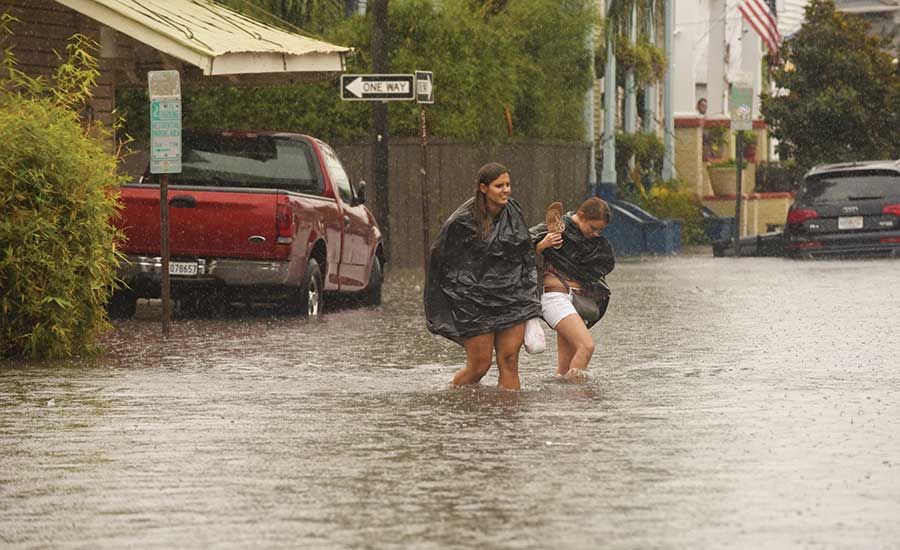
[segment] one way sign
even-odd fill
[[[415,77],[411,74],[343,74],[341,78],[341,99],[353,101],[374,101],[411,100],[415,99]]]

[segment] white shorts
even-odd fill
[[[558,292],[546,292],[541,295],[542,314],[543,318],[548,325],[554,329],[561,320],[570,315],[577,314],[573,304],[573,297],[569,294]]]

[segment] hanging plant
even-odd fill
[[[626,179],[631,175],[628,166],[629,159],[634,158],[635,165],[640,168],[640,173],[650,176],[652,182],[661,178],[663,159],[665,152],[665,147],[661,139],[654,134],[642,133],[628,134],[620,132],[616,134],[616,171]]]
[[[621,38],[615,43],[615,52],[617,59],[617,69],[621,68],[621,73],[625,74],[628,70],[633,70],[636,84],[640,87],[649,85],[663,78],[666,70],[666,58],[663,50],[641,38],[633,44]]]

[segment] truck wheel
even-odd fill
[[[367,285],[362,297],[363,304],[367,305],[376,306],[382,303],[383,272],[382,271],[381,262],[377,256],[373,260],[373,264]]]
[[[299,300],[300,312],[309,317],[319,317],[323,312],[324,299],[323,286],[323,278],[318,263],[314,258],[310,258],[307,265],[302,286],[301,285]]]
[[[115,291],[107,304],[106,308],[110,319],[124,319],[132,317],[135,313],[136,309],[137,295],[131,290],[126,288],[122,288]]]

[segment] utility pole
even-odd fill
[[[636,132],[637,111],[637,95],[634,68],[630,67],[626,70],[625,77],[624,104],[623,113],[623,132],[626,134],[632,134]],[[628,22],[627,32],[629,45],[634,47],[637,41],[637,7],[633,6]],[[633,166],[633,156],[629,163],[629,167]]]
[[[617,178],[615,163],[615,138],[617,101],[616,70],[616,61],[614,47],[614,37],[612,32],[607,32],[607,60],[604,75],[604,118],[603,141],[603,163],[601,177],[601,196],[607,199],[611,199],[615,197]],[[605,15],[608,19],[613,0],[607,0]]]
[[[625,77],[624,106],[623,109],[623,133],[631,135],[636,133],[637,117],[637,94],[634,67],[630,67],[626,70]],[[627,32],[629,46],[634,47],[637,41],[637,5],[632,6],[631,14],[628,21]],[[625,179],[631,179],[634,173],[635,161],[633,153],[627,161],[628,173]]]
[[[655,134],[656,130],[657,98],[657,84],[651,84],[645,89],[644,98],[644,112],[643,129],[645,133],[651,134]],[[657,44],[656,35],[656,21],[657,13],[654,3],[649,8],[651,16],[647,18],[647,34],[649,42],[655,46]]]
[[[385,252],[389,257],[391,248],[389,186],[388,107],[385,101],[373,103],[373,125],[374,137],[373,172],[373,184],[376,191],[376,202],[375,206],[378,216],[379,225],[382,230],[385,246]],[[390,64],[387,40],[389,31],[388,26],[388,0],[372,0],[371,5],[373,19],[372,48],[374,74],[386,74],[390,72]]]
[[[590,145],[590,159],[588,169],[588,191],[590,196],[594,196],[598,194],[597,184],[596,161],[596,140],[594,119],[595,109],[595,97],[596,69],[594,61],[595,35],[594,25],[592,23],[587,36],[587,43],[588,51],[591,52],[590,70],[590,88],[587,93],[584,102],[584,110],[583,115],[585,122],[586,137]]]
[[[663,162],[662,178],[667,181],[675,178],[675,169],[674,165],[675,151],[674,124],[673,99],[674,92],[673,88],[674,60],[674,22],[675,0],[665,0],[664,25],[664,49],[667,60],[667,68],[664,81],[664,113],[665,121],[664,138],[665,152]]]

